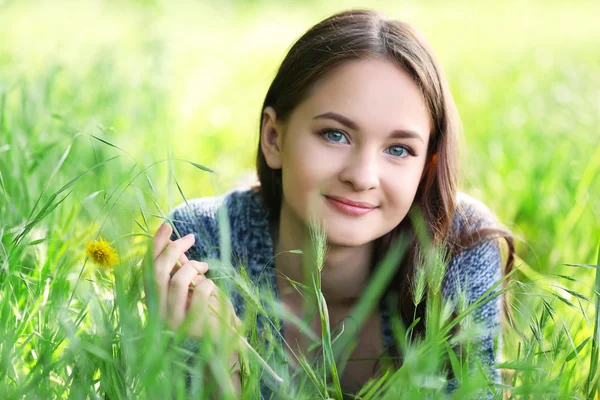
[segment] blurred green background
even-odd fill
[[[8,193],[20,193],[18,204],[10,204],[14,216],[26,214],[46,183],[48,194],[103,159],[120,155],[109,167],[93,170],[74,187],[76,193],[65,201],[77,204],[94,192],[110,193],[136,164],[138,169],[169,157],[197,162],[218,171],[216,179],[185,162],[161,163],[148,169],[159,198],[168,209],[183,200],[167,176],[173,173],[188,198],[222,193],[238,184],[252,181],[260,108],[269,83],[289,46],[310,26],[338,10],[366,6],[411,23],[428,37],[443,64],[464,123],[465,137],[461,187],[486,203],[519,237],[519,255],[538,271],[555,270],[559,264],[569,262],[592,263],[600,234],[600,33],[598,1],[372,1],[292,1],[155,1],[0,1],[0,92],[4,126],[11,127],[11,137],[0,136],[0,170]],[[141,196],[129,186],[108,216],[113,222],[132,214],[128,200]],[[50,173],[71,141],[74,145],[59,174],[49,180]],[[123,150],[112,148],[92,138],[88,133],[103,138]],[[148,189],[143,173],[132,184]]]
[[[111,241],[124,234],[157,228],[162,215],[187,198],[214,195],[253,181],[260,109],[267,88],[287,50],[304,31],[332,13],[354,7],[370,7],[413,24],[430,40],[445,70],[465,127],[461,188],[486,203],[517,236],[517,253],[527,263],[515,277],[523,282],[540,284],[537,288],[517,282],[515,315],[524,322],[518,335],[511,331],[504,346],[504,358],[518,365],[526,351],[528,359],[511,384],[536,398],[541,389],[577,396],[590,393],[582,382],[598,378],[591,361],[598,359],[598,304],[593,282],[595,269],[569,267],[565,263],[596,264],[600,224],[600,1],[258,1],[0,1],[0,350],[0,392],[10,388],[17,398],[33,390],[41,398],[106,393],[115,398],[127,393],[151,393],[161,386],[155,371],[171,371],[169,362],[152,371],[154,352],[138,352],[139,337],[153,350],[157,343],[144,327],[139,262],[147,244],[130,236],[115,243],[122,261],[113,274],[96,273],[84,254],[85,242],[100,235]],[[188,163],[199,163],[218,172],[214,176]]]

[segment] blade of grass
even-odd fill
[[[317,279],[313,279],[313,285],[317,298],[317,303],[320,314],[320,318],[322,334],[322,342],[326,365],[330,371],[333,382],[336,397],[341,400],[343,397],[340,380],[334,355],[332,346],[330,324],[327,306],[323,294],[318,286]]]
[[[577,346],[577,348],[566,357],[565,362],[568,362],[575,358],[581,351],[589,341],[591,338],[592,337],[588,337],[581,343]]]
[[[587,398],[594,398],[594,395],[597,389],[595,385],[592,385],[596,377],[596,373],[598,362],[598,354],[600,338],[600,296],[596,296],[595,301],[595,306],[594,329],[592,340],[592,345],[590,361],[590,369],[586,380],[585,391]],[[600,246],[599,244],[598,249],[595,279],[595,284],[594,286],[596,291],[600,291]]]
[[[72,143],[67,146],[63,154],[52,171],[49,177],[48,177],[42,190],[33,206],[27,219],[30,220],[34,212],[37,207],[50,183],[58,171],[62,166],[64,162],[70,153],[72,147]]]

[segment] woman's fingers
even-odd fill
[[[169,242],[154,262],[154,277],[156,284],[158,294],[159,308],[159,312],[161,316],[166,316],[167,298],[169,287],[170,273],[173,269],[177,260],[180,259],[184,252],[190,248],[194,242],[194,235],[190,235],[172,242]],[[186,261],[188,259],[184,256]]]
[[[206,331],[206,327],[210,322],[210,316],[214,312],[210,309],[215,307],[215,303],[211,302],[216,286],[213,281],[209,279],[206,279],[202,281],[194,288],[190,302],[188,313],[193,320],[193,325],[191,328],[191,332],[192,336],[199,337],[204,335]]]
[[[205,262],[201,262],[194,260],[190,260],[181,264],[183,265],[187,263],[191,263],[192,267],[194,267],[198,273],[203,275],[207,273],[209,268],[208,264]],[[171,275],[175,274],[179,269],[180,268],[176,266],[173,270]]]
[[[174,242],[169,238],[172,236],[173,230],[170,224],[166,223],[160,226],[153,238],[153,259],[156,260],[161,253],[165,250],[166,246]],[[189,261],[185,254],[182,254],[179,259],[180,263],[183,264]]]
[[[224,315],[226,321],[236,328],[239,328],[241,325],[241,320],[238,318],[230,298],[222,291],[217,287],[216,287],[212,297],[211,296],[211,301],[215,301],[218,305],[218,309],[227,311],[226,315]]]
[[[175,241],[168,241],[162,252],[155,260],[155,270],[158,278],[167,277],[173,269],[182,254],[193,246],[195,239],[193,233]]]
[[[193,233],[175,241],[171,240],[173,230],[169,224],[163,224],[157,231],[153,239],[154,275],[158,287],[159,307],[160,314],[171,329],[178,329],[187,317],[192,317],[192,324],[188,333],[197,337],[203,336],[208,328],[214,332],[218,327],[222,317],[228,318],[232,316],[235,321],[239,321],[235,315],[232,304],[218,289],[212,280],[208,279],[203,275],[209,270],[208,263],[190,260],[186,257],[185,252],[193,246],[195,239]],[[177,261],[181,263],[181,267],[176,265]]]
[[[193,302],[200,307],[193,319],[193,324],[198,326],[189,333],[196,334],[203,329],[206,324],[201,321],[207,316],[214,313],[215,309],[220,309],[220,305],[213,296],[216,287],[212,281],[207,279],[204,275],[209,268],[207,263],[188,259],[184,252],[193,246],[195,239],[193,233],[174,241],[170,240],[174,229],[166,222],[157,231],[152,241],[154,262],[154,277],[158,290],[159,313],[163,320],[173,329],[178,329],[186,317],[195,295],[196,300]]]
[[[229,298],[216,286],[212,280],[207,279],[199,284],[194,290],[188,312],[194,318],[194,322],[190,332],[190,335],[200,337],[208,332],[213,333],[221,332],[224,328],[227,332],[228,328],[222,325],[225,324],[238,330],[241,326],[241,321],[237,316],[233,306]]]
[[[191,306],[192,308],[192,312],[194,311],[194,307],[199,307],[200,309],[207,308],[211,295],[213,294],[216,286],[213,281],[209,279],[202,280],[195,288],[194,287]]]
[[[173,268],[170,273],[170,277],[172,277],[174,273],[176,273],[180,268],[180,265],[183,266],[185,264],[191,261],[193,261],[196,263],[200,263],[197,261],[187,259],[189,258],[184,254],[186,253],[182,253],[179,258],[178,261],[179,261],[179,265],[176,264]],[[200,273],[206,273],[206,271],[202,272]],[[208,265],[206,265],[206,266],[208,270]]]
[[[153,238],[152,244],[153,246],[153,259],[155,260],[162,252],[169,241],[170,237],[172,233],[172,228],[169,223],[163,223],[159,228]]]
[[[190,261],[182,266],[172,277],[170,280],[166,302],[166,306],[168,310],[167,321],[169,325],[172,329],[177,329],[184,320],[185,316],[190,283],[198,277],[205,280],[205,278],[198,274],[201,269],[205,271],[208,269],[201,268],[198,264],[206,264],[195,261]]]

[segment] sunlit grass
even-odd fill
[[[164,329],[143,297],[143,260],[149,238],[174,206],[194,197],[225,192],[252,170],[260,103],[285,48],[312,23],[340,7],[336,5],[291,5],[297,13],[273,4],[231,2],[220,8],[190,3],[176,8],[165,3],[85,3],[61,7],[58,3],[0,2],[0,327],[0,398],[83,398],[181,398],[185,393],[185,372],[192,374],[191,394],[204,399],[213,391],[227,391],[228,366],[224,354],[239,344],[234,335],[201,343],[191,365],[184,362],[192,354],[189,341]],[[598,396],[598,279],[600,224],[599,60],[596,56],[600,35],[595,18],[600,12],[595,2],[473,6],[458,2],[451,7],[437,3],[380,4],[382,8],[414,22],[430,39],[442,59],[464,122],[467,150],[463,166],[464,188],[485,202],[519,237],[517,270],[505,290],[511,299],[503,340],[504,385],[491,385],[516,397],[593,398]],[[339,398],[341,389],[335,377],[345,366],[351,330],[328,332],[326,309],[315,279],[311,292],[321,314],[324,334],[310,331],[304,320],[288,315],[254,286],[242,271],[232,270],[223,259],[219,284],[231,284],[249,304],[243,322],[250,344],[284,381],[282,398]],[[454,323],[464,320],[475,305],[468,306],[455,318],[450,318],[440,302],[430,301],[431,333],[421,341],[411,340],[410,328],[392,320],[397,340],[406,355],[402,369],[374,379],[361,390],[362,398],[413,398],[441,396],[446,367],[463,383],[455,397],[464,398],[489,384],[469,355],[470,330],[452,339],[447,335]],[[261,338],[253,324],[257,315],[277,315],[298,326],[322,345],[321,356],[314,360],[297,353],[298,369],[291,377],[268,330]],[[363,323],[403,249],[402,244],[382,264],[354,311],[354,320]],[[121,261],[111,269],[99,268],[86,258],[86,243],[102,236],[112,244]],[[263,366],[247,353],[249,373],[243,387],[246,397],[255,399]],[[435,252],[415,284],[421,294],[436,287]]]

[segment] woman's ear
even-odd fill
[[[281,169],[282,165],[281,155],[282,137],[282,128],[277,123],[275,110],[271,106],[267,106],[263,112],[260,136],[261,134],[261,150],[269,167],[272,169]]]

